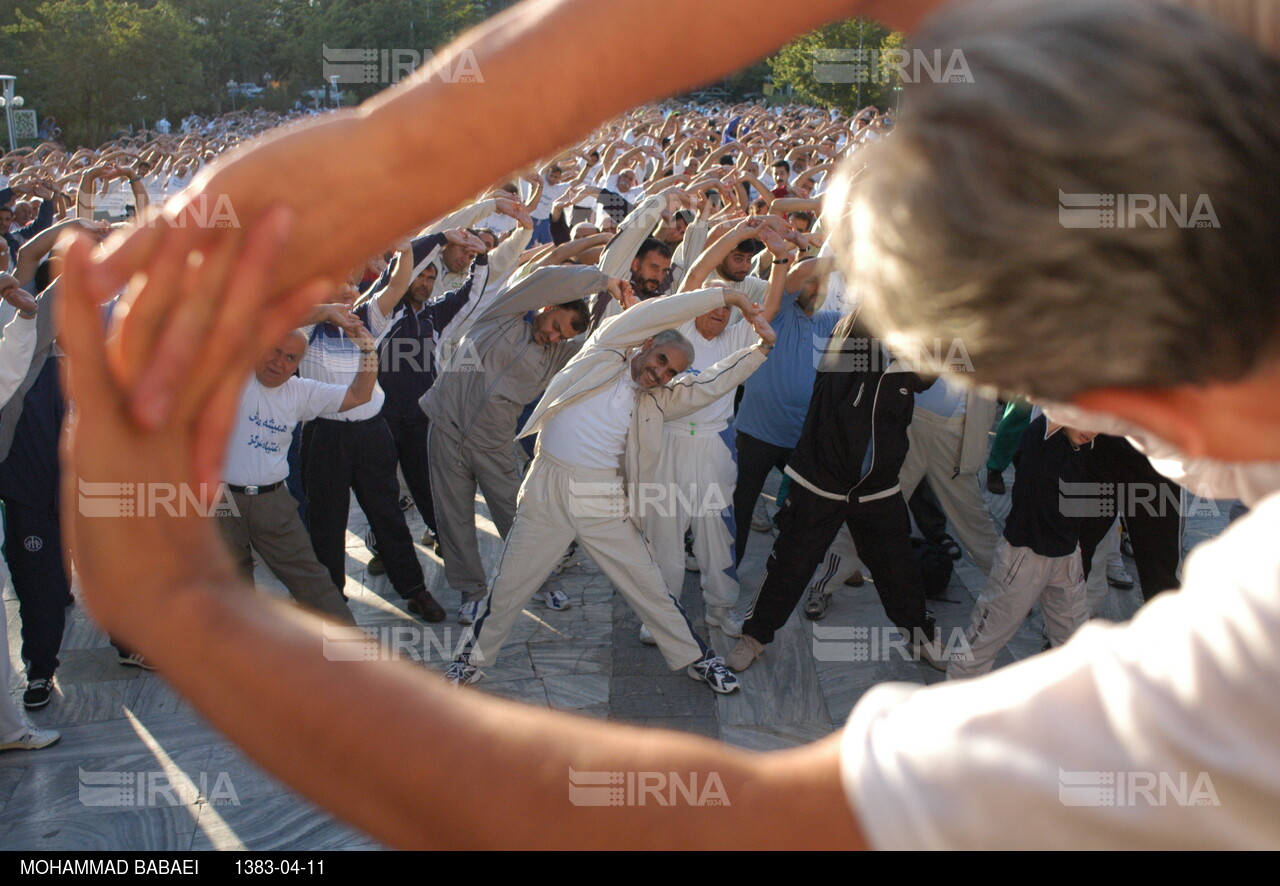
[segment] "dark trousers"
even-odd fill
[[[767,563],[765,578],[745,621],[744,632],[766,645],[788,619],[842,524],[848,526],[861,559],[875,578],[875,586],[889,619],[912,638],[934,639],[933,621],[926,611],[923,578],[910,542],[910,519],[901,492],[866,503],[835,501],[817,495],[795,482],[777,520],[780,531]]]
[[[297,512],[297,504],[286,487],[279,487],[270,492],[257,495],[231,492],[237,514],[217,516],[217,522],[240,573],[248,583],[253,583],[254,551],[299,603],[315,611],[349,624],[356,623],[352,613],[333,582],[327,569],[318,562],[311,542]]]
[[[1135,496],[1129,493],[1122,496],[1121,507],[1117,510],[1114,493],[1108,515],[1081,518],[1081,551],[1087,579],[1095,549],[1115,521],[1115,513],[1120,513],[1131,542],[1144,600],[1150,600],[1156,593],[1179,587],[1177,573],[1181,552],[1181,521],[1178,486],[1155,470],[1148,459],[1140,453],[1123,437],[1105,436],[1096,437],[1089,461],[1087,482],[1121,484],[1130,491],[1139,483],[1149,495]],[[1152,498],[1149,504],[1136,498]]]
[[[739,565],[744,556],[751,530],[751,523],[756,502],[762,491],[770,471],[775,467],[782,470],[793,449],[773,445],[738,431],[735,436],[738,472],[733,501],[735,524],[735,567]]]
[[[408,487],[420,514],[433,535],[437,534],[435,511],[431,489],[427,442],[429,421],[425,414],[415,406],[414,410],[417,414],[395,415],[383,413],[396,447],[398,461]]]
[[[945,514],[937,497],[929,485],[927,476],[922,477],[908,503],[910,511],[923,538],[933,544],[941,546],[943,537],[947,535],[947,523]]]
[[[399,500],[399,486],[396,474],[397,452],[388,424],[379,416],[369,420],[348,422],[317,419],[305,425],[302,446],[303,481],[307,498],[308,529],[316,555],[340,590],[346,585],[345,544],[350,495],[353,491],[379,543],[379,552],[394,589],[408,600],[425,589],[424,575]]]
[[[58,514],[7,499],[5,503],[5,539],[7,560],[19,606],[22,639],[21,656],[28,666],[28,679],[52,678],[60,662],[58,657],[65,627],[65,609],[73,600],[63,560],[60,524]]]

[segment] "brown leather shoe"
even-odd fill
[[[854,587],[862,587],[865,582],[865,578],[861,570],[857,570],[843,583],[847,586]]]
[[[424,590],[409,600],[407,610],[412,614],[427,622],[443,622],[446,618],[446,612],[428,591]]]

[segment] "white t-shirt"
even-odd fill
[[[544,183],[538,204],[530,214],[536,220],[549,219],[553,205],[556,201],[568,191],[569,182],[554,184],[547,183],[544,176]],[[521,183],[529,190],[524,199],[527,201],[532,194],[533,186],[528,185],[526,181]]]
[[[691,320],[678,327],[678,331],[694,345],[695,356],[689,370],[698,372],[708,369],[732,354],[757,342],[759,337],[751,325],[744,322],[728,324],[715,339],[707,340],[697,330],[695,322]],[[688,433],[696,428],[705,426],[709,431],[725,425],[733,415],[734,395],[729,393],[707,406],[681,419],[664,423],[664,431],[675,433]]]
[[[282,385],[272,388],[266,387],[254,376],[242,394],[237,423],[230,440],[224,478],[225,482],[236,486],[267,485],[284,480],[288,474],[287,455],[293,431],[298,422],[339,410],[347,391],[347,386],[328,384],[292,376]]]
[[[857,704],[843,733],[841,771],[847,794],[872,845],[878,848],[1273,848],[1280,845],[1280,545],[1280,494],[1272,494],[1219,537],[1197,547],[1184,566],[1182,591],[1161,595],[1141,609],[1127,626],[1087,625],[1064,646],[974,680],[922,688],[890,684],[875,687]]]
[[[629,363],[616,382],[594,394],[559,410],[545,424],[539,435],[539,446],[560,461],[590,469],[609,470],[621,468],[627,436],[640,387],[632,380]]]

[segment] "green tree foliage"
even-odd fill
[[[17,49],[22,90],[29,106],[38,108],[41,115],[56,114],[64,130],[64,137],[73,141],[100,142],[130,120],[153,119],[165,103],[191,103],[200,76],[189,50],[196,38],[190,23],[166,0],[145,7],[116,0],[46,0],[29,15],[19,8],[14,23],[6,28],[8,45]]]
[[[902,47],[903,36],[874,23],[859,19],[850,19],[831,23],[795,39],[769,59],[775,91],[785,91],[789,86],[795,98],[804,102],[849,113],[869,104],[884,108],[892,103],[893,91],[897,83],[887,52]]]
[[[323,47],[368,49],[378,53],[400,50],[425,58],[465,29],[510,6],[515,0],[103,0],[0,0],[0,72],[19,76],[19,93],[43,116],[56,115],[68,143],[97,144],[121,128],[151,125],[163,113],[175,123],[189,113],[214,114],[232,109],[229,81],[266,89],[253,100],[237,91],[235,107],[253,106],[284,110],[307,91],[322,88]],[[348,98],[365,98],[388,84],[379,82],[342,86]]]

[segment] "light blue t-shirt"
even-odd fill
[[[736,430],[769,444],[790,449],[798,443],[807,412],[818,365],[834,328],[841,315],[838,311],[824,310],[807,317],[791,292],[783,296],[783,304],[771,324],[777,334],[777,340],[768,361],[747,379],[735,423]]]

